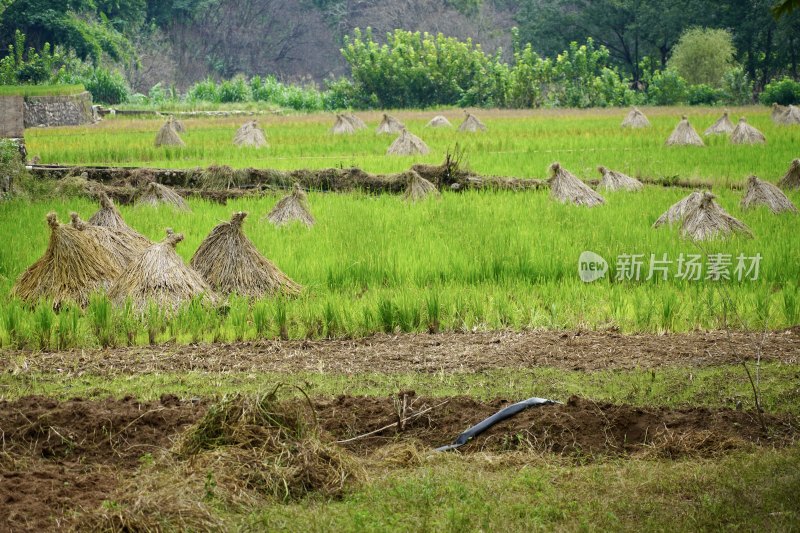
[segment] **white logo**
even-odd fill
[[[578,265],[578,272],[580,277],[583,282],[590,283],[600,279],[604,278],[609,268],[608,264],[603,257],[595,253],[589,251],[585,251],[580,254]]]

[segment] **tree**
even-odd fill
[[[704,84],[714,87],[719,87],[725,72],[732,68],[735,51],[732,34],[724,29],[692,28],[684,32],[673,49],[669,62],[669,66],[675,68],[680,75],[690,83],[696,85]]]

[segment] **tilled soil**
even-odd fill
[[[206,402],[182,401],[173,396],[163,396],[160,402],[139,402],[134,399],[92,401],[77,399],[61,402],[41,397],[29,397],[0,404],[0,524],[13,531],[41,531],[55,528],[76,511],[94,509],[109,497],[119,482],[133,475],[141,463],[157,459],[160,451],[170,448],[182,431],[206,412]],[[463,447],[457,453],[517,450],[582,457],[642,455],[669,458],[714,454],[743,447],[792,445],[797,435],[793,419],[786,416],[765,416],[770,430],[763,432],[754,413],[731,410],[697,408],[685,409],[647,408],[599,403],[573,397],[565,404],[531,408],[493,427]],[[458,434],[511,403],[502,399],[484,403],[469,397],[419,398],[412,391],[407,394],[404,410],[397,398],[351,397],[312,400],[323,437],[337,441],[351,453],[365,458],[388,446],[412,442],[422,450],[450,443]],[[398,416],[404,413],[403,429],[394,426],[375,432],[398,421]]]
[[[649,334],[627,335],[611,332],[534,332],[513,332],[380,335],[355,340],[273,341],[229,344],[173,345],[44,353],[9,353],[9,357],[0,358],[0,372],[13,371],[22,359],[27,369],[41,372],[90,373],[101,375],[119,375],[143,372],[263,372],[396,373],[475,372],[503,368],[528,368],[545,366],[574,370],[653,368],[668,366],[705,366],[738,363],[743,357],[754,356],[761,333],[698,332],[662,335]],[[796,364],[800,363],[800,329],[768,333],[764,338],[762,360]]]

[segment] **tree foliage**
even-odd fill
[[[689,29],[682,34],[678,42],[673,49],[668,65],[675,68],[678,73],[691,84],[703,84],[715,87],[719,87],[726,72],[732,67],[735,50],[733,43],[733,35],[726,29],[696,28]]]

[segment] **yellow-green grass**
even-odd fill
[[[84,85],[0,85],[0,96],[21,96],[25,97],[32,96],[54,96],[75,95],[85,91]]]
[[[746,116],[749,123],[765,133],[767,145],[735,146],[724,135],[706,139],[707,147],[664,147],[664,142],[683,114],[687,115],[700,134],[722,114],[721,108],[645,108],[653,126],[643,130],[626,130],[619,127],[627,109],[577,110],[476,111],[489,128],[487,133],[463,134],[453,129],[431,129],[423,127],[434,114],[443,113],[456,127],[464,116],[461,110],[429,111],[402,111],[392,112],[432,148],[429,156],[391,157],[384,155],[394,136],[377,136],[374,132],[381,115],[376,112],[359,113],[371,127],[352,136],[334,136],[328,132],[334,121],[333,114],[294,115],[282,116],[270,114],[257,117],[269,136],[270,148],[263,150],[232,147],[232,139],[237,128],[249,117],[186,118],[185,148],[154,148],[153,141],[162,119],[111,118],[96,126],[27,130],[28,153],[40,156],[44,163],[185,167],[225,164],[235,167],[277,168],[284,169],[357,166],[371,172],[398,172],[417,162],[440,163],[449,149],[463,148],[467,165],[479,173],[530,178],[545,178],[547,165],[557,160],[582,178],[598,178],[597,164],[646,178],[674,177],[695,178],[724,183],[742,182],[751,172],[773,183],[782,176],[800,147],[800,127],[778,126],[771,122],[768,108],[757,106],[730,109],[731,117]]]

